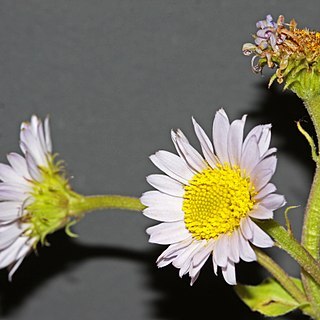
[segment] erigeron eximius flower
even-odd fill
[[[68,228],[75,222],[70,209],[70,203],[80,197],[72,191],[62,171],[62,163],[55,161],[56,156],[52,152],[52,145],[48,118],[43,122],[35,116],[31,116],[31,121],[22,123],[20,134],[20,147],[24,156],[14,153],[7,154],[8,164],[0,164],[0,215],[0,268],[10,268],[9,279],[10,279],[28,253],[35,249],[39,242],[45,244],[47,235],[65,226],[67,231],[71,235]]]
[[[165,174],[152,174],[147,177],[148,183],[158,190],[144,192],[140,200],[146,207],[143,212],[145,216],[163,222],[147,229],[150,242],[169,246],[157,259],[158,268],[173,264],[179,271],[180,277],[188,273],[191,279],[191,285],[196,281],[201,269],[211,255],[215,275],[220,267],[225,280],[232,285],[236,284],[235,264],[242,260],[249,262],[256,260],[256,255],[251,245],[262,248],[273,247],[273,240],[255,223],[253,219],[273,219],[273,212],[285,204],[284,196],[273,193],[277,190],[275,185],[269,182],[276,169],[276,148],[269,148],[271,137],[271,125],[260,125],[253,128],[243,140],[246,116],[230,123],[224,110],[220,109],[215,115],[213,123],[213,144],[196,121],[192,119],[196,135],[200,143],[203,156],[191,146],[186,137],[180,130],[171,132],[173,142],[177,151],[178,155],[161,150],[150,156],[151,161]]]
[[[284,16],[280,15],[275,22],[270,14],[264,20],[259,21],[255,24],[258,30],[254,36],[254,44],[250,43],[245,43],[242,48],[244,55],[253,55],[252,62],[252,68],[254,72],[261,72],[265,65],[275,70],[275,74],[270,78],[269,87],[276,79],[279,84],[284,83],[284,88],[290,88],[300,96],[304,96],[306,90],[309,96],[317,92],[320,84],[319,76],[320,72],[320,32],[310,30],[306,28],[302,29],[297,28],[297,23],[293,18],[289,23],[285,23]]]

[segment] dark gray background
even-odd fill
[[[279,165],[273,181],[278,185],[279,192],[285,194],[289,205],[302,205],[290,214],[295,234],[299,239],[303,213],[314,168],[307,144],[295,128],[295,120],[304,119],[306,127],[310,129],[310,121],[300,101],[290,92],[283,93],[277,85],[267,90],[268,70],[263,77],[251,73],[250,58],[242,56],[241,48],[243,43],[252,41],[251,34],[255,33],[255,22],[270,13],[275,17],[283,13],[288,20],[294,17],[300,25],[320,30],[319,1],[239,0],[210,1],[170,0],[61,1],[57,0],[28,1],[0,0],[0,131],[1,161],[5,161],[5,153],[18,150],[19,122],[29,119],[33,113],[43,117],[50,115],[55,150],[65,162],[74,190],[84,194],[110,193],[137,196],[149,189],[144,176],[157,171],[147,157],[158,149],[174,150],[170,139],[170,129],[180,127],[194,143],[191,121],[191,115],[209,132],[214,114],[218,108],[224,107],[232,120],[240,117],[245,113],[249,114],[247,129],[261,123],[273,123],[273,145],[278,147]],[[1,319],[31,320],[40,319],[93,319],[174,320],[216,318],[223,313],[223,318],[260,319],[258,314],[250,312],[221,277],[215,277],[208,261],[194,287],[190,287],[188,277],[179,278],[177,269],[171,266],[158,270],[154,262],[165,246],[148,244],[145,229],[155,223],[138,213],[114,210],[91,213],[72,229],[80,236],[76,239],[68,239],[62,231],[49,237],[50,247],[39,248],[39,252],[28,257],[15,275],[12,283],[8,283],[6,270],[0,271]],[[246,283],[258,283],[266,274],[257,264],[240,263],[237,267],[238,279]],[[271,249],[270,254],[293,275],[298,276],[299,270],[292,260],[277,250]],[[275,218],[283,224],[283,210],[278,211]]]

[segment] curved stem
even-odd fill
[[[302,233],[301,243],[317,261],[320,257],[320,175],[319,156],[316,162],[316,169],[305,212]],[[308,112],[311,118],[317,135],[318,149],[319,151],[320,135],[320,96],[314,95],[315,96],[302,97]],[[302,271],[302,278],[306,292],[310,302],[318,309],[318,313],[320,316],[320,281],[315,282],[309,275]]]
[[[320,234],[319,230],[320,222],[320,176],[319,159],[316,163],[316,169],[306,208],[302,232],[302,243],[311,254],[317,261],[320,257]],[[316,96],[314,97],[310,97],[304,100],[305,105],[314,125],[315,130],[317,135],[318,145],[318,149],[319,151],[320,135],[320,96]]]
[[[300,244],[294,239],[292,235],[288,232],[274,220],[267,220],[263,221],[255,221],[259,226],[275,240],[276,245],[284,250],[294,258],[302,268],[302,278],[305,291],[309,302],[315,314],[314,319],[320,319],[320,314],[319,305],[317,302],[318,289],[320,281],[320,265],[318,261],[314,259],[312,255]]]
[[[317,166],[307,205],[306,208],[302,232],[302,243],[308,250],[315,259],[319,259],[320,232],[320,170],[319,166]]]
[[[70,214],[75,216],[80,215],[84,213],[96,210],[105,209],[118,209],[138,211],[143,211],[144,207],[138,198],[126,196],[114,195],[97,195],[95,196],[83,196],[78,199],[75,199],[69,206],[70,210]]]
[[[276,263],[271,258],[258,248],[254,248],[257,258],[258,263],[270,272],[270,273],[282,286],[299,304],[303,306],[301,308],[304,314],[314,317],[314,315],[306,296],[295,283],[289,275]]]
[[[320,283],[320,263],[314,259],[308,251],[300,244],[280,225],[274,220],[255,220],[256,225],[257,224],[267,233],[275,240],[275,244],[282,249],[292,256],[305,271],[318,283]]]

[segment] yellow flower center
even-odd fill
[[[229,234],[239,227],[241,219],[247,216],[252,209],[255,203],[253,197],[257,194],[250,180],[239,167],[234,167],[227,164],[223,165],[219,165],[214,169],[209,167],[198,173],[189,181],[189,185],[185,186],[185,191],[183,204],[184,218],[186,228],[192,233],[193,237],[199,240],[216,238],[222,234]]]

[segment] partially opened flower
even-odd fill
[[[35,248],[38,242],[44,243],[47,235],[62,227],[68,227],[74,222],[70,209],[70,203],[73,199],[77,199],[78,195],[72,192],[67,181],[61,171],[61,163],[55,163],[55,157],[52,153],[52,144],[50,134],[48,117],[43,123],[36,116],[32,116],[30,123],[22,123],[20,135],[20,147],[24,156],[14,153],[7,154],[8,164],[0,164],[0,205],[0,268],[9,267],[10,271],[9,276],[10,279],[28,253]]]
[[[157,266],[162,267],[171,263],[178,268],[180,277],[188,273],[191,278],[191,284],[194,283],[207,259],[212,256],[213,267],[216,274],[219,266],[227,283],[232,285],[236,284],[235,265],[241,259],[248,262],[257,260],[252,245],[263,248],[272,247],[273,240],[255,223],[253,219],[271,219],[274,211],[285,204],[284,196],[275,194],[276,188],[270,181],[276,169],[275,148],[269,149],[271,137],[271,125],[261,125],[254,127],[243,141],[243,133],[246,117],[230,122],[224,110],[220,109],[216,114],[213,123],[213,144],[198,123],[193,119],[194,130],[201,146],[203,156],[194,149],[180,130],[172,131],[172,138],[178,155],[160,150],[149,158],[164,174],[154,174],[147,177],[147,181],[158,190],[144,192],[140,201],[147,207],[143,212],[147,217],[163,222],[147,229],[151,242],[170,246],[158,257]]]

